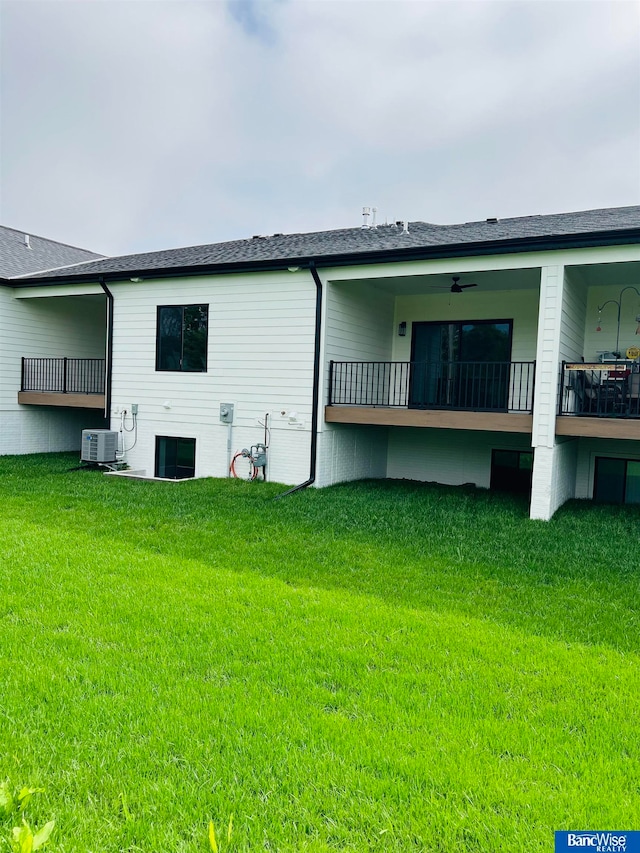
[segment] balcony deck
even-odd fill
[[[325,406],[325,422],[332,423],[389,426],[403,426],[425,428],[459,429],[470,430],[527,433],[532,433],[532,414],[432,410],[416,409],[403,409],[395,407],[351,406]]]
[[[609,363],[562,363],[558,416],[555,423],[557,435],[629,439],[640,440],[640,373],[637,365],[632,362],[620,361]]]
[[[557,436],[581,437],[640,440],[640,420],[628,419],[620,419],[609,417],[596,417],[582,416],[578,417],[566,416],[557,416],[555,430]]]
[[[105,359],[81,359],[64,357],[62,358],[22,358],[21,388],[18,394],[18,403],[24,405],[54,406],[76,408],[105,409]]]
[[[330,362],[330,400],[325,409],[325,420],[329,423],[361,424],[531,433],[535,362]]]
[[[18,393],[18,403],[22,405],[56,406],[60,407],[77,408],[105,409],[105,394],[79,394],[56,392],[38,392],[34,391],[24,392],[18,392]]]

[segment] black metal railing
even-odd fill
[[[623,362],[587,364],[562,362],[561,370],[558,411],[560,415],[572,415],[597,417],[640,418],[640,373],[636,364]]]
[[[22,357],[21,391],[30,391],[85,394],[105,394],[105,359],[55,358],[26,358]]]
[[[476,411],[498,411],[530,413],[532,409],[535,373],[535,362],[338,362],[330,361],[329,405],[420,408],[427,409],[452,409]]]

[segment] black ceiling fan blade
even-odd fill
[[[479,286],[475,283],[465,284],[461,285],[456,282],[450,287],[451,293],[461,293],[463,289],[468,288]]]

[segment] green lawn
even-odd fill
[[[573,501],[548,524],[528,521],[525,505],[487,492],[410,483],[368,482],[307,491],[274,502],[282,486],[225,480],[149,483],[72,470],[77,456],[0,458],[0,781],[47,788],[27,806],[26,817],[36,827],[55,817],[50,853],[208,851],[207,825],[213,819],[222,851],[480,851],[484,853],[552,851],[554,829],[640,829],[639,644],[640,514],[636,508],[605,508]],[[18,821],[12,816],[0,820],[0,852]],[[231,813],[234,823],[230,846],[225,835]]]

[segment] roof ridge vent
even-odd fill
[[[499,219],[496,217],[490,217],[486,219],[486,222],[491,224],[495,224],[499,222]]]

